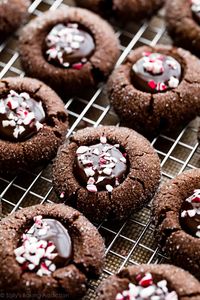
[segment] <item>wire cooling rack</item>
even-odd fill
[[[150,220],[150,204],[139,212],[132,215],[130,219],[125,222],[115,224],[110,222],[105,222],[97,225],[100,232],[105,239],[106,247],[106,262],[104,270],[99,280],[92,280],[89,284],[89,289],[85,299],[90,300],[95,299],[95,291],[101,280],[113,273],[118,271],[125,266],[144,263],[159,263],[164,262],[168,259],[161,253],[153,236],[153,227]],[[58,200],[53,192],[51,178],[51,164],[40,168],[34,172],[24,172],[16,177],[0,177],[0,196],[2,200],[2,217],[14,212],[20,208],[46,202],[57,202]],[[199,166],[199,155],[197,138],[198,118],[193,121],[185,128],[180,131],[174,131],[172,135],[161,135],[151,141],[161,160],[162,170],[162,182],[170,179],[187,169],[195,168]],[[80,98],[63,99],[69,112],[70,128],[68,132],[68,136],[78,129],[88,126],[97,126],[101,124],[108,125],[114,125],[118,124],[118,119],[114,113],[110,108],[103,84],[96,89],[92,89],[85,94]],[[121,42],[121,55],[117,64],[121,64],[131,50],[142,45],[154,45],[158,43],[170,44],[171,42],[165,31],[165,27],[163,19],[163,11],[162,11],[148,22],[138,24],[130,23],[123,30],[115,26],[116,34],[119,38]],[[8,76],[25,76],[20,65],[17,49],[18,44],[17,39],[17,34],[15,34],[4,43],[0,45],[0,78]],[[73,1],[64,0],[34,0],[29,8],[30,18],[40,15],[45,11],[49,9],[53,10],[63,5],[74,5]]]

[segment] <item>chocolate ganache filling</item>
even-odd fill
[[[200,0],[190,0],[191,4],[191,9],[194,20],[199,24],[200,24]]]
[[[135,279],[135,283],[129,283],[128,289],[121,292],[117,294],[115,300],[178,300],[178,296],[176,292],[177,291],[170,290],[168,286],[168,282],[164,279],[160,279],[154,278],[154,276],[150,273],[147,273],[143,274],[138,274],[138,275]]]
[[[86,63],[93,53],[95,49],[95,44],[93,38],[90,33],[86,31],[83,27],[76,23],[68,23],[67,25],[61,24],[54,26],[47,36],[45,42],[46,45],[45,50],[45,54],[49,62],[57,66],[65,68],[81,69],[85,63]]]
[[[181,209],[180,219],[181,225],[184,230],[191,235],[195,237],[200,238],[200,189],[196,189],[193,194],[183,202]]]
[[[43,126],[42,124],[45,120],[45,113],[41,102],[31,98],[29,94],[24,92],[20,94],[12,90],[4,97],[0,97],[0,138],[14,142],[24,141],[29,138],[33,135],[37,133]]]
[[[150,93],[154,93],[163,92],[177,87],[181,79],[181,66],[178,61],[173,58],[173,57],[158,53],[145,52],[141,58],[132,66],[132,70],[131,74],[132,78],[132,82],[134,86],[142,91]]]
[[[77,149],[76,153],[76,157],[74,165],[74,172],[76,177],[80,183],[84,186],[86,186],[87,190],[91,192],[104,191],[112,192],[113,188],[117,186],[125,179],[128,167],[127,166],[126,152],[121,149],[119,144],[112,145],[108,143],[106,137],[102,136],[100,139],[100,143],[98,144],[87,146],[81,146]]]
[[[13,252],[15,253],[17,262],[20,264],[23,271],[31,271],[36,272],[37,276],[49,275],[57,269],[57,268],[66,266],[70,261],[72,257],[72,241],[67,229],[58,221],[54,219],[50,219],[42,218],[42,216],[36,216],[34,219],[34,224],[27,232],[23,234],[22,239],[22,244]]]

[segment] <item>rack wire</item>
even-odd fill
[[[133,215],[125,222],[118,223],[108,222],[104,222],[96,225],[105,240],[106,246],[106,261],[104,271],[98,280],[91,280],[89,284],[89,290],[84,300],[95,299],[95,291],[101,281],[109,275],[114,273],[129,265],[137,265],[143,263],[159,263],[167,261],[167,257],[159,249],[153,235],[153,227],[150,216],[150,203],[149,205]],[[24,171],[20,175],[15,177],[11,176],[0,177],[0,196],[2,200],[2,217],[12,213],[24,207],[41,203],[59,201],[53,191],[51,179],[51,170],[52,164],[39,168],[33,172]],[[156,149],[161,161],[162,171],[162,182],[172,178],[187,169],[193,169],[198,167],[200,155],[198,148],[197,136],[198,124],[199,121],[197,117],[186,128],[173,132],[172,135],[160,135],[151,141],[152,146]],[[70,127],[67,136],[69,136],[76,130],[87,126],[110,125],[117,125],[118,121],[117,117],[109,106],[103,83],[96,89],[92,89],[85,94],[80,98],[63,99],[69,114]],[[139,24],[131,23],[126,25],[125,28],[119,28],[114,24],[115,31],[121,42],[121,55],[116,65],[121,64],[127,56],[131,50],[142,45],[156,45],[157,43],[170,44],[171,42],[165,31],[165,25],[163,19],[163,10],[148,22],[144,22]],[[17,48],[18,44],[17,39],[18,32],[0,45],[0,78],[8,76],[25,76],[21,68]],[[48,9],[52,10],[64,5],[74,5],[73,1],[63,0],[34,0],[29,8],[30,18],[40,15]]]

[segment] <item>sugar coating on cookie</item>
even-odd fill
[[[110,77],[107,86],[108,93],[111,104],[118,115],[122,125],[132,128],[146,136],[152,137],[157,135],[161,132],[169,132],[185,125],[199,114],[200,109],[199,100],[200,75],[199,73],[200,61],[189,52],[183,49],[169,46],[158,45],[154,47],[144,46],[133,50],[122,65],[116,68]]]
[[[198,168],[193,170],[185,171],[164,185],[162,187],[156,197],[154,198],[152,207],[155,226],[155,230],[156,236],[162,248],[170,258],[175,265],[182,267],[192,273],[196,278],[200,278],[200,253],[199,249],[200,245],[200,191],[199,186],[200,172]]]
[[[86,292],[88,279],[100,275],[104,264],[104,257],[105,249],[104,242],[97,230],[80,212],[63,204],[42,204],[24,208],[0,221],[0,257],[3,257],[0,266],[0,292],[9,295],[26,295],[31,292],[31,296],[39,293],[42,299],[46,299],[48,294],[53,299],[81,299]]]
[[[132,80],[134,85],[143,91],[152,93],[163,92],[178,86],[181,79],[181,65],[177,60],[170,56],[159,53],[148,52],[144,52],[142,57],[133,64],[132,69]]]
[[[70,142],[67,142],[61,147],[53,166],[53,184],[55,192],[61,200],[70,205],[75,206],[90,219],[96,222],[106,219],[124,219],[132,212],[141,208],[152,198],[158,186],[160,178],[160,164],[158,156],[147,140],[136,132],[124,127],[106,126],[102,126],[97,128],[86,128],[78,131],[70,138]]]
[[[45,82],[60,94],[70,96],[80,94],[86,88],[95,86],[106,79],[113,69],[120,53],[119,41],[112,27],[104,20],[90,11],[75,7],[68,7],[52,11],[48,11],[33,20],[23,28],[20,38],[19,49],[22,66],[27,74],[32,77],[37,78]]]

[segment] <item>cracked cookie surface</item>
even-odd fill
[[[84,88],[94,86],[107,77],[113,69],[119,55],[119,42],[113,30],[109,24],[98,16],[87,10],[78,8],[65,8],[50,12],[45,13],[40,17],[36,18],[25,27],[20,38],[20,53],[22,65],[28,75],[39,79],[45,82],[62,94],[79,94]]]
[[[175,48],[168,46],[159,45],[155,47],[141,47],[133,51],[128,57],[124,64],[117,68],[110,77],[108,84],[108,92],[111,103],[115,110],[121,120],[121,124],[132,128],[148,136],[155,136],[161,131],[170,131],[177,127],[182,126],[186,124],[199,114],[200,108],[199,87],[200,89],[200,76],[198,71],[200,66],[199,60],[188,52],[180,48]],[[149,75],[144,79],[147,80],[148,77],[148,91],[144,91],[138,88],[136,78],[132,76],[134,66],[137,66],[136,62],[140,61],[145,55],[150,56],[151,60],[145,62],[145,66],[150,71],[144,73]],[[171,59],[168,63],[172,68],[181,66],[181,73],[173,73],[168,82],[165,81],[166,79],[158,70],[162,65],[155,62],[154,57],[152,60],[152,52]],[[165,78],[163,82],[157,82],[157,78]],[[173,77],[178,74],[181,77]],[[158,72],[158,74],[153,74],[153,72]],[[152,88],[152,94],[150,91]]]
[[[197,223],[199,220],[198,199],[200,200],[197,196],[193,197],[192,195],[199,190],[200,176],[200,170],[196,169],[185,172],[175,178],[162,186],[159,192],[153,202],[153,215],[156,228],[155,232],[161,246],[167,253],[170,257],[172,262],[176,265],[188,270],[196,277],[200,279],[200,242]],[[187,210],[185,207],[185,201],[187,204]],[[197,226],[195,231],[194,226]],[[191,208],[193,204],[194,208]]]
[[[144,264],[139,266],[131,266],[122,270],[118,274],[108,277],[101,285],[98,290],[97,300],[112,300],[139,299],[178,299],[182,300],[188,299],[195,300],[200,299],[200,283],[189,273],[180,268],[168,264],[154,265],[146,265]],[[158,282],[158,286],[157,290],[158,294],[155,295],[156,291],[156,284],[151,284]],[[167,295],[167,290],[170,292]],[[164,292],[162,295],[162,291]]]
[[[86,291],[88,278],[99,275],[103,267],[104,255],[104,243],[96,228],[81,214],[77,211],[63,204],[50,204],[46,205],[38,205],[23,209],[4,219],[0,223],[0,255],[1,259],[0,274],[0,291],[5,299],[9,299],[14,294],[16,299],[22,299],[21,296],[36,300],[38,294],[43,299],[66,299],[67,296],[71,299],[80,299]],[[72,245],[73,250],[69,261],[64,266],[60,266],[49,274],[37,274],[33,271],[24,270],[20,264],[22,257],[17,256],[19,260],[16,260],[16,253],[23,252],[18,248],[23,233],[26,231],[26,238],[30,231],[31,225],[36,221],[38,228],[40,227],[40,223],[42,216],[49,221],[55,220],[59,225],[68,230]],[[45,233],[40,231],[46,228],[37,229],[41,239]],[[34,254],[33,243],[29,250]],[[63,253],[67,253],[68,249],[62,249]],[[50,239],[53,236],[51,232]],[[26,244],[26,247],[30,246]]]
[[[139,134],[132,130],[127,128],[110,126],[104,126],[96,128],[86,128],[75,133],[68,142],[60,148],[53,168],[53,185],[55,190],[61,201],[63,201],[81,211],[90,219],[97,222],[106,219],[122,219],[127,217],[130,213],[143,207],[153,196],[158,186],[160,178],[160,162],[156,153],[147,140]],[[82,169],[77,172],[77,160]],[[81,172],[85,172],[84,176],[78,176]]]
[[[67,115],[63,102],[54,91],[41,82],[35,79],[29,78],[9,77],[11,78],[5,78],[0,81],[0,121],[1,125],[0,136],[0,166],[1,172],[8,173],[17,173],[20,168],[30,169],[31,167],[35,167],[52,159],[56,154],[57,150],[64,138],[68,126]]]

